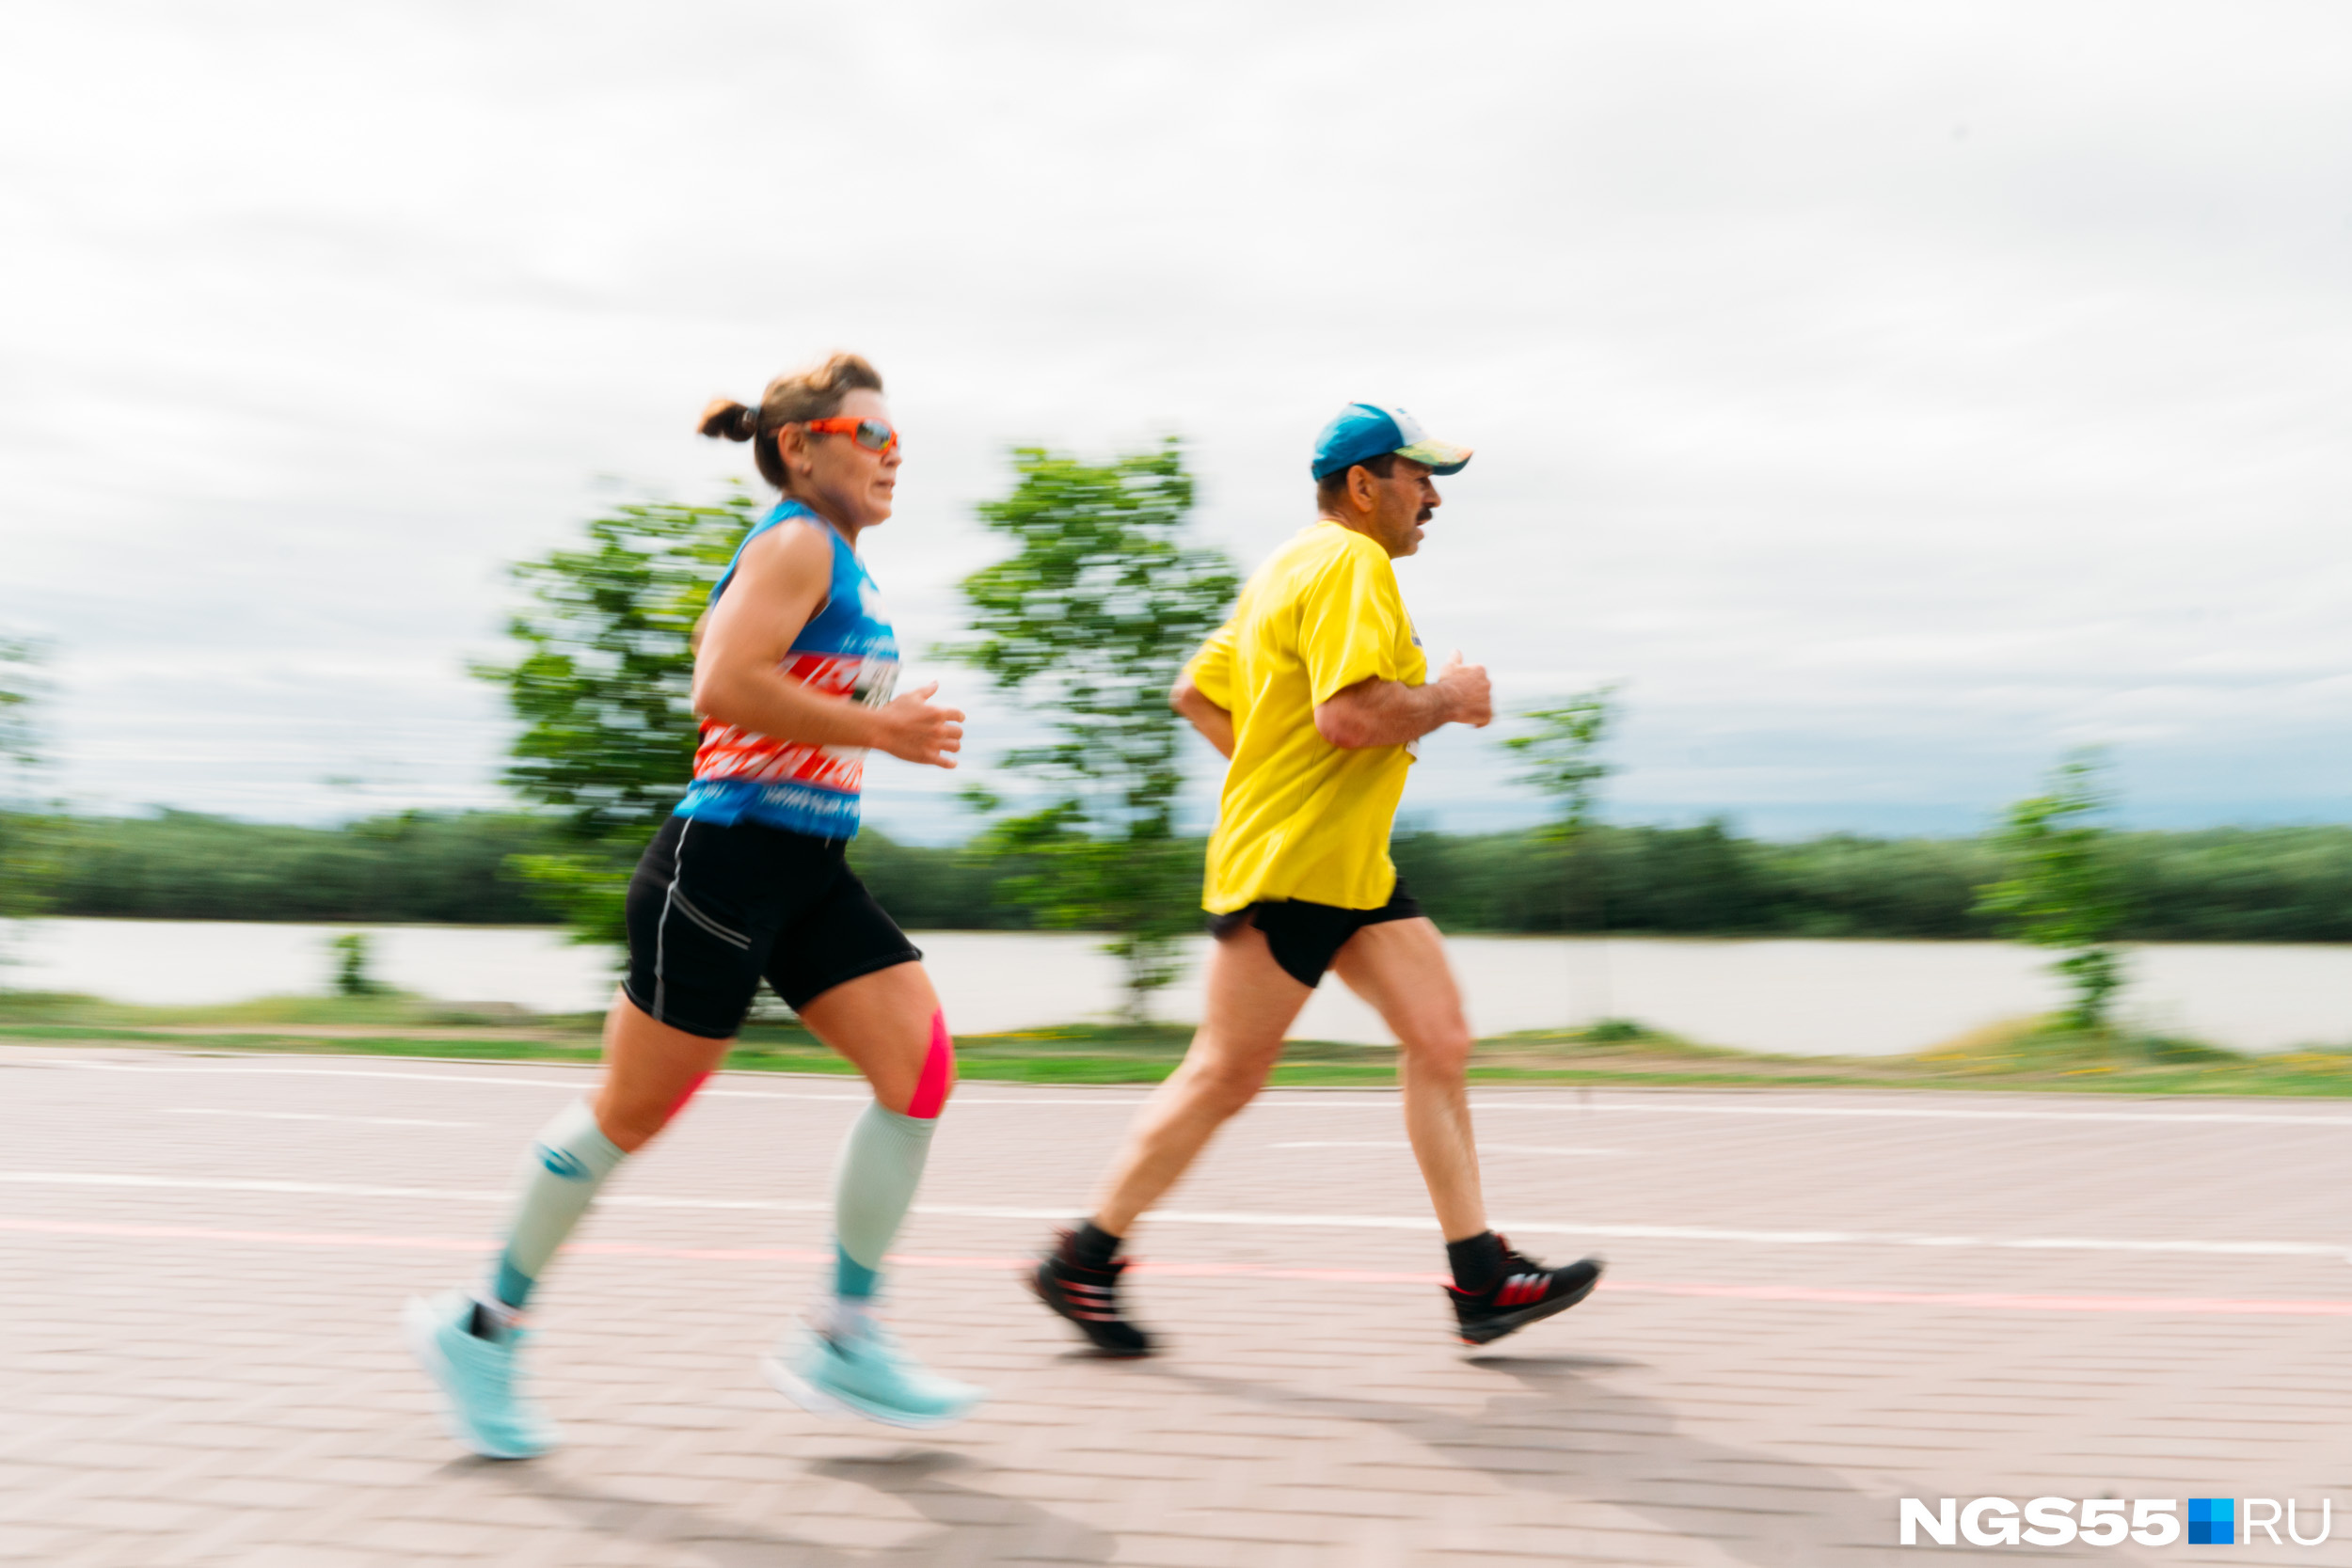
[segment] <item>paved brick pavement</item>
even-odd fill
[[[1896,1545],[1899,1497],[2291,1497],[2337,1512],[2328,1544],[2039,1549],[2032,1556],[2125,1562],[2352,1563],[2351,1105],[1956,1095],[1483,1092],[1480,1124],[1494,1209],[1532,1252],[1604,1251],[1611,1282],[1580,1309],[1476,1355],[1451,1342],[1433,1272],[1442,1262],[1390,1095],[1283,1092],[1248,1113],[1140,1240],[1139,1306],[1173,1350],[1145,1365],[1094,1361],[1018,1290],[1010,1269],[1057,1212],[1077,1208],[1132,1111],[1136,1091],[968,1085],[949,1111],[898,1274],[895,1321],[926,1357],[996,1392],[971,1422],[920,1437],[801,1415],[758,1383],[754,1355],[812,1287],[824,1243],[827,1168],[857,1098],[838,1081],[728,1076],[618,1180],[546,1290],[535,1366],[568,1446],[531,1465],[477,1463],[448,1444],[395,1330],[402,1297],[473,1276],[520,1145],[587,1076],[564,1068],[165,1054],[29,1045],[0,1049],[11,1138],[0,1160],[0,1560],[55,1565],[685,1564],[723,1568],[1022,1562],[1195,1565],[1856,1564],[2026,1554]]]

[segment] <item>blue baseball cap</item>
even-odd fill
[[[1317,439],[1311,471],[1316,481],[1383,454],[1393,453],[1428,466],[1435,474],[1449,475],[1461,471],[1472,455],[1471,448],[1430,439],[1407,411],[1359,402],[1347,405],[1324,429]]]

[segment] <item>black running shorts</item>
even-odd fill
[[[835,985],[922,957],[846,863],[846,843],[749,823],[720,825],[673,816],[660,831],[636,867],[626,900],[630,966],[623,987],[630,1000],[656,1021],[693,1035],[721,1040],[737,1035],[763,976],[795,1011]]]
[[[1399,879],[1387,904],[1372,910],[1355,910],[1299,900],[1263,901],[1210,919],[1211,935],[1222,940],[1246,926],[1254,926],[1265,935],[1273,958],[1284,972],[1310,988],[1316,987],[1342,947],[1362,927],[1384,923],[1422,917],[1423,911]]]

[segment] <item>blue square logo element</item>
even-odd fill
[[[2188,1498],[2187,1503],[2187,1542],[2193,1544],[2234,1544],[2234,1498]]]

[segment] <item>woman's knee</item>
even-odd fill
[[[602,1133],[626,1152],[634,1152],[662,1131],[688,1104],[721,1064],[732,1041],[691,1034],[653,1019],[623,995],[607,1019],[604,1079],[594,1100],[594,1112]]]
[[[594,1104],[593,1112],[599,1132],[625,1154],[634,1154],[651,1141],[668,1123],[672,1114],[643,1105],[630,1105],[619,1101],[609,1093],[599,1094]]]
[[[599,1095],[593,1108],[601,1132],[626,1153],[635,1153],[680,1115],[716,1070],[715,1067],[696,1071],[665,1099],[658,1094],[643,1093],[626,1100],[611,1087]]]
[[[912,1079],[901,1080],[894,1074],[892,1083],[875,1085],[876,1097],[885,1109],[917,1119],[929,1120],[940,1117],[956,1085],[957,1070],[953,1039],[945,1023],[943,1012],[933,1009],[919,1064]]]

